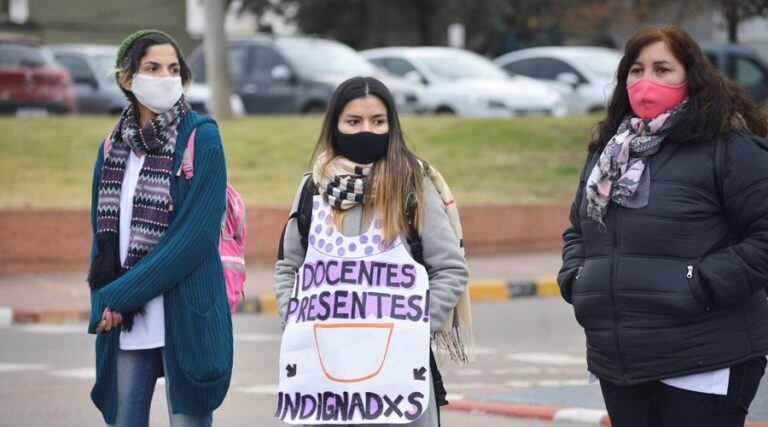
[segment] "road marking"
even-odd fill
[[[480,376],[484,374],[484,370],[482,369],[457,369],[452,373],[458,376]]]
[[[237,387],[236,390],[245,393],[249,394],[266,395],[276,395],[278,391],[278,385],[268,384],[270,385],[256,385],[241,387]]]
[[[505,382],[505,385],[510,387],[519,388],[524,388],[531,387],[534,383],[530,381],[526,381],[514,380],[513,381],[509,381]]]
[[[554,414],[553,421],[563,421],[584,423],[595,424],[599,424],[603,418],[608,414],[605,410],[582,408],[574,407],[576,408],[566,408],[558,411]]]
[[[83,379],[87,379],[91,380],[95,379],[96,373],[95,368],[87,367],[83,368],[71,369],[65,370],[61,370],[51,371],[49,374],[54,376],[70,378]]]
[[[41,323],[37,324],[21,325],[15,328],[23,332],[50,334],[86,334],[87,330],[87,326],[84,324],[52,324]]]
[[[585,379],[565,379],[561,380],[541,380],[535,383],[538,387],[551,387],[574,386],[587,386],[588,384]]]
[[[251,342],[279,342],[281,339],[281,335],[277,334],[269,334],[247,333],[238,333],[233,335],[234,341]]]
[[[454,384],[450,384],[450,389],[455,390],[480,389],[487,388],[498,388],[498,385],[483,383],[456,383]]]
[[[577,357],[565,354],[547,353],[513,353],[506,356],[506,359],[514,361],[562,366],[571,365],[586,365],[585,359],[582,357]]]
[[[0,363],[0,373],[6,372],[29,371],[44,370],[49,366],[42,364],[34,364],[12,363]]]
[[[9,307],[0,307],[0,327],[2,328],[9,327],[13,320],[13,310]]]
[[[456,394],[448,393],[445,398],[450,402],[451,401],[463,400],[464,399],[464,395],[460,394]]]
[[[475,355],[489,355],[496,354],[498,353],[498,349],[493,347],[476,347],[474,351]]]
[[[540,374],[543,370],[542,368],[534,367],[518,367],[514,368],[502,368],[489,370],[491,375],[505,375],[516,374],[523,375],[527,374],[534,375]]]

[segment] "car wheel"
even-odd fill
[[[325,113],[327,107],[323,104],[314,102],[307,105],[302,109],[302,113],[307,114],[321,114]]]

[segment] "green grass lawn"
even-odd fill
[[[585,147],[591,130],[599,116],[585,116],[566,118],[531,117],[508,119],[466,119],[447,116],[414,116],[402,118],[407,140],[416,153],[442,171],[460,204],[491,204],[569,202],[575,189],[577,177],[586,152]],[[0,118],[0,184],[0,208],[81,208],[89,206],[91,178],[98,145],[117,118],[104,116],[61,116],[45,118]],[[321,116],[285,116],[281,117],[251,117],[220,123],[228,165],[229,178],[249,205],[284,206],[292,202],[301,174],[305,171],[321,125]]]

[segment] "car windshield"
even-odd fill
[[[116,54],[98,54],[93,56],[98,67],[97,74],[98,72],[98,77],[103,79],[106,81],[114,81],[114,73],[116,66]]]
[[[54,60],[44,51],[38,47],[22,45],[6,44],[0,44],[0,66],[15,66],[38,67],[52,65]]]
[[[478,55],[459,51],[442,53],[428,54],[421,56],[420,59],[431,72],[440,77],[451,79],[477,78],[490,79],[506,79],[507,75],[503,71],[490,61]]]
[[[357,75],[369,75],[375,73],[375,67],[354,50],[342,44],[324,40],[304,40],[282,39],[275,42],[281,51],[301,75],[310,76],[324,74],[352,76]]]
[[[621,54],[610,52],[593,52],[587,56],[576,59],[588,70],[599,78],[609,80],[614,78],[618,68],[619,63],[622,57]]]

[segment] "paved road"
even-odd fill
[[[549,405],[557,404],[559,396],[581,386],[576,394],[598,396],[585,404],[600,404],[597,386],[586,386],[583,333],[573,320],[570,307],[556,298],[529,298],[496,302],[477,303],[474,307],[478,353],[477,363],[465,368],[446,368],[444,372],[451,398],[473,398],[499,392],[524,394],[523,398]],[[84,324],[40,325],[15,326],[0,331],[0,426],[102,426],[100,416],[88,399],[93,379],[93,337],[86,335]],[[272,419],[279,340],[279,326],[277,317],[240,314],[234,318],[236,351],[233,381],[226,401],[213,417],[219,426],[276,426],[281,424]],[[575,427],[581,424],[557,423],[451,411],[445,411],[444,426],[484,425],[482,427],[529,426]],[[164,384],[159,384],[153,400],[152,425],[167,425]],[[763,400],[758,403],[768,408],[768,395],[764,381]]]

